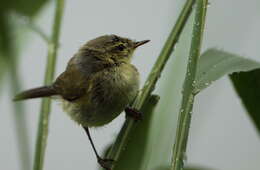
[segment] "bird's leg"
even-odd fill
[[[91,145],[93,149],[97,159],[97,161],[100,165],[102,167],[107,170],[111,170],[111,168],[110,168],[113,161],[112,159],[102,159],[99,155],[95,147],[90,134],[89,129],[88,127],[83,127],[87,135],[89,140],[90,140]]]
[[[138,110],[134,108],[126,107],[125,110],[126,115],[131,117],[136,121],[142,120],[143,118],[143,114]]]

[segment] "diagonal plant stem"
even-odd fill
[[[45,34],[43,30],[30,19],[24,21],[29,28],[30,29],[40,36],[43,40],[47,42],[48,44],[52,42],[51,41],[49,37],[47,37],[49,36]]]
[[[60,34],[60,30],[61,24],[64,8],[65,0],[56,0],[56,8],[54,21],[52,31],[51,41],[48,45],[48,52],[46,70],[44,83],[45,85],[49,85],[52,83],[54,75],[55,69],[56,58],[57,54],[58,44]],[[48,132],[49,116],[51,108],[51,102],[49,98],[46,98],[42,100],[39,122],[38,127],[36,146],[34,161],[34,170],[42,170],[43,168],[44,158]]]
[[[204,28],[205,23],[205,19],[207,7],[207,0],[197,0],[196,4],[195,19],[192,36],[190,51],[187,69],[184,83],[183,88],[183,97],[178,121],[177,130],[173,151],[173,155],[172,164],[171,170],[182,170],[184,166],[184,160],[186,151],[186,147],[188,138],[190,124],[191,118],[191,112],[193,107],[194,95],[193,91],[195,83],[195,79],[197,68],[198,61],[200,53],[201,46]]]
[[[146,166],[144,162],[145,155],[150,154],[148,153],[147,152],[147,145],[146,145],[149,139],[148,136],[150,130],[152,130],[148,127],[150,127],[152,122],[152,118],[155,113],[155,108],[156,108],[160,98],[158,95],[154,95],[152,94],[147,100],[142,108],[141,112],[145,115],[142,116],[144,116],[142,122],[137,124],[136,126],[136,130],[131,137],[131,139],[135,139],[133,143],[128,143],[128,145],[125,149],[120,158],[118,162],[115,163],[115,165],[114,169],[118,169],[121,170],[125,169],[142,170],[146,169]],[[136,146],[142,146],[142,147],[138,149],[138,153],[137,155],[132,153],[132,151],[136,149]],[[131,158],[129,159],[129,154],[134,156],[132,157],[130,156]],[[128,168],[130,164],[131,168]]]
[[[44,40],[47,44],[51,43],[51,41],[48,35],[32,20],[34,19],[32,19],[27,16],[21,16],[17,14],[18,19],[19,17],[18,24],[21,24],[27,26],[28,28],[29,29],[35,33],[43,39],[41,40]],[[15,13],[14,15],[16,15]]]
[[[176,44],[192,10],[193,5],[195,2],[195,0],[187,0],[169,36],[163,48],[146,81],[142,90],[140,91],[132,105],[133,108],[140,110],[142,108],[149,97],[151,93],[154,89],[156,83],[160,76],[160,75]],[[114,144],[107,157],[116,161],[118,160],[131,135],[135,126],[134,125],[135,121],[130,118],[127,118]],[[114,168],[112,165],[112,169]]]

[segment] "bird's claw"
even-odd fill
[[[109,167],[111,167],[113,162],[115,161],[111,159],[106,159],[98,158],[98,162],[100,165],[102,167],[107,170],[111,170],[111,168]]]
[[[128,116],[132,117],[135,121],[139,121],[143,119],[143,114],[138,110],[134,108],[127,107],[125,110],[127,116]]]

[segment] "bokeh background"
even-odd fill
[[[56,75],[60,74],[65,68],[67,62],[80,46],[88,40],[104,34],[116,34],[138,40],[151,39],[150,43],[137,50],[133,62],[140,71],[143,84],[170,31],[183,4],[183,0],[163,0],[159,1],[153,0],[142,0],[122,1],[118,0],[108,1],[88,1],[84,0],[72,1],[67,0],[66,4],[65,13],[62,26],[61,37],[56,70]],[[259,136],[227,77],[216,82],[207,89],[197,96],[194,108],[187,154],[187,163],[191,165],[200,165],[218,170],[258,170],[260,166],[259,160],[260,156],[260,145]],[[260,2],[256,0],[221,0],[215,1],[211,0],[208,10],[203,46],[203,51],[210,47],[216,47],[260,61],[259,57],[260,23]],[[75,169],[97,169],[95,157],[86,135],[80,126],[71,121],[63,112],[58,101],[53,101],[47,149],[45,160],[45,169],[51,170],[58,169],[68,170]],[[18,38],[23,42],[19,55],[19,75],[22,82],[22,88],[26,89],[42,85],[44,76],[47,51],[46,43],[36,34],[28,31]],[[17,143],[14,129],[12,97],[10,84],[5,83],[1,89],[0,104],[0,169],[18,170],[20,166],[17,151]],[[105,147],[111,143],[116,136],[124,120],[124,114],[105,127],[97,128],[91,130],[94,141],[99,151],[103,151]],[[40,99],[25,101],[28,124],[31,157],[33,156],[39,112]],[[50,2],[43,9],[35,21],[46,33],[50,33],[54,11],[54,3]],[[3,79],[8,82],[8,76]],[[160,82],[158,87],[164,83]],[[189,44],[186,49],[189,50]]]

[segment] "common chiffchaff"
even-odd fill
[[[138,92],[139,86],[139,74],[135,66],[131,64],[132,55],[136,48],[150,41],[149,40],[139,41],[135,41],[115,35],[104,35],[89,41],[78,50],[78,51],[70,60],[65,71],[56,79],[52,85],[35,88],[23,92],[14,97],[14,101],[41,97],[47,97],[55,95],[60,96],[63,102],[63,107],[70,117],[84,128],[89,138],[98,160],[99,164],[104,168],[109,169],[109,162],[112,160],[101,159],[96,150],[90,136],[88,127],[101,126],[110,122],[120,114],[123,110],[127,108],[128,104],[132,102]]]

